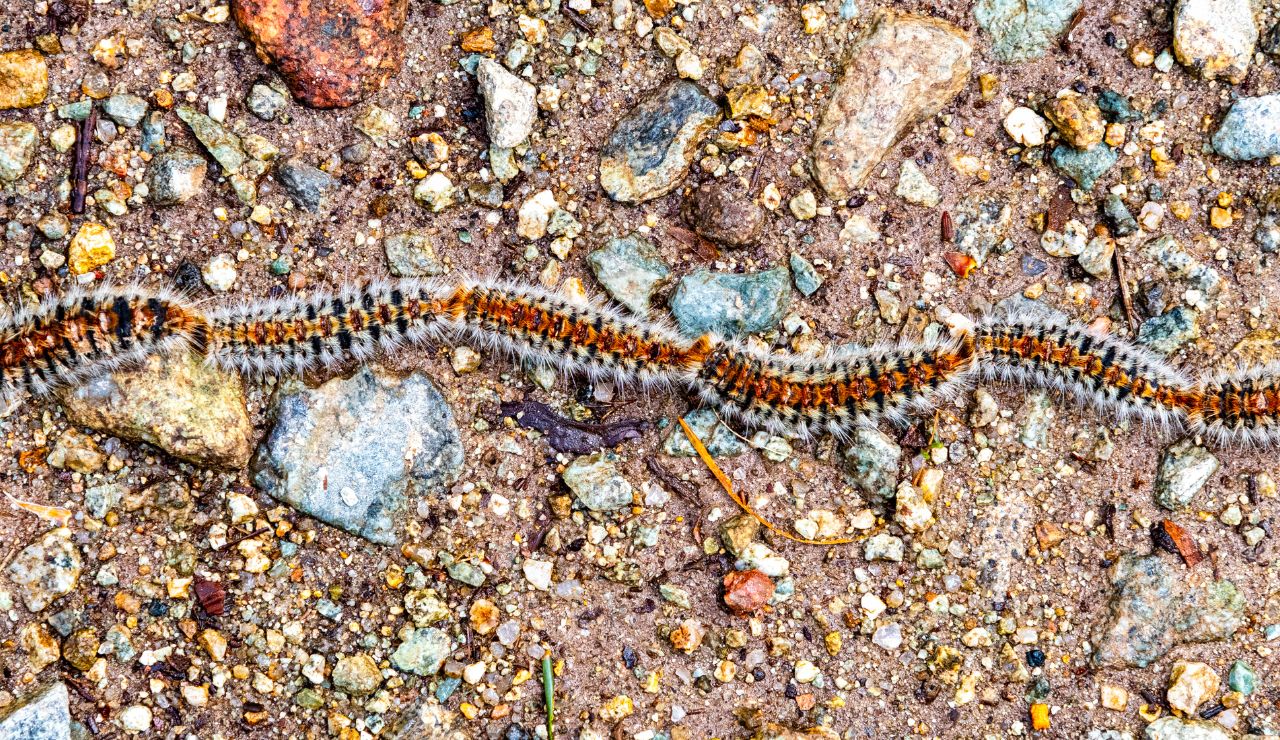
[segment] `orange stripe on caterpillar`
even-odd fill
[[[208,334],[207,322],[197,311],[166,292],[155,293],[131,288],[106,288],[87,294],[74,294],[45,302],[33,311],[20,313],[0,324],[0,391],[6,395],[22,390],[41,394],[82,380],[97,372],[179,347],[204,348]]]
[[[983,324],[978,330],[977,343],[983,358],[980,364],[984,377],[1067,392],[1079,400],[1103,410],[1119,413],[1121,417],[1136,416],[1160,424],[1169,424],[1186,417],[1189,403],[1194,402],[1193,383],[1165,361],[1141,348],[1113,338],[1090,333],[1085,327],[1062,325],[1053,322],[1015,321]]]
[[[638,320],[598,306],[580,306],[560,296],[526,286],[499,283],[461,286],[441,301],[443,315],[447,315],[457,332],[525,357],[572,371],[582,371],[599,376],[612,375],[621,380],[675,382],[698,369],[711,352],[712,338],[686,339],[660,324]]]
[[[762,356],[736,344],[724,344],[714,350],[693,384],[704,398],[729,415],[753,426],[764,426],[778,431],[795,430],[802,434],[843,434],[855,426],[886,418],[898,420],[914,412],[930,409],[967,386],[976,366],[976,345],[972,335],[966,334],[955,339],[912,346],[846,350],[818,357]]]
[[[1197,403],[1188,407],[1188,426],[1195,432],[1225,443],[1235,442],[1269,445],[1280,443],[1280,366],[1271,365],[1218,375],[1197,389]]]
[[[378,351],[392,351],[406,345],[419,345],[434,337],[443,312],[439,298],[444,288],[435,283],[409,280],[350,286],[337,292],[241,305],[213,312],[208,354],[215,363],[257,376],[299,371],[318,366],[330,366],[351,360],[364,361]]]

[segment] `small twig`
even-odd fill
[[[1117,243],[1114,253],[1114,259],[1122,304],[1131,331],[1137,332],[1139,325],[1136,313],[1133,307],[1132,301],[1128,286],[1124,262],[1120,247]]]
[[[595,28],[585,19],[581,17],[574,11],[565,4],[560,4],[560,13],[563,15],[582,31],[588,33],[593,33]]]
[[[647,457],[646,466],[660,481],[678,495],[695,503],[702,504],[701,498],[694,487],[686,481],[681,480],[652,457]]]
[[[229,540],[223,549],[229,549],[234,547],[246,540],[271,532],[271,527],[263,527],[252,532],[244,533],[232,540]]]
[[[551,658],[549,652],[542,657],[542,675],[544,690],[544,703],[546,714],[546,724],[548,740],[555,740],[554,709],[554,682]]]
[[[695,544],[701,544],[701,526],[705,516],[705,503],[695,487],[685,481],[681,480],[659,463],[652,457],[648,457],[645,462],[648,468],[662,484],[674,492],[693,507],[696,512],[691,527],[691,535]]]
[[[97,108],[91,103],[90,112],[83,121],[73,152],[72,174],[73,186],[70,199],[71,212],[78,215],[84,213],[87,193],[89,164],[92,140],[96,129],[97,115]]]
[[[754,199],[760,173],[768,152],[767,147],[761,153],[753,170],[750,180],[748,196]]]

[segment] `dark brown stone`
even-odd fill
[[[683,216],[696,233],[707,239],[729,247],[738,247],[751,243],[756,237],[764,221],[764,210],[754,199],[743,181],[736,177],[727,177],[702,184],[687,197],[683,209]]]
[[[233,0],[232,7],[234,17],[263,60],[274,65],[282,75],[295,98],[306,105],[317,108],[346,108],[381,88],[400,68],[404,52],[401,31],[406,18],[407,0]]]

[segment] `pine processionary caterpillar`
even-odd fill
[[[1222,443],[1280,444],[1280,365],[1270,365],[1194,380],[1148,351],[1119,339],[1093,334],[1083,327],[1034,318],[990,320],[950,338],[891,346],[840,350],[817,356],[769,354],[738,341],[707,335],[689,339],[665,323],[631,316],[599,304],[581,305],[544,290],[509,282],[392,280],[345,287],[335,291],[204,311],[175,294],[136,287],[109,288],[52,299],[0,322],[0,392],[42,394],[150,355],[193,350],[217,365],[254,376],[275,375],[353,361],[449,338],[466,340],[531,361],[618,382],[686,388],[727,417],[746,425],[805,436],[846,434],[857,426],[929,412],[982,378],[1061,391],[1101,411],[1200,434]]]
[[[19,312],[0,323],[0,392],[7,398],[23,390],[40,395],[62,386],[78,382],[89,376],[148,356],[187,348],[203,352],[207,346],[208,322],[199,312],[166,291],[108,287],[85,293],[71,293],[60,299],[45,301],[32,310]]]

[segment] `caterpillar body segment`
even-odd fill
[[[87,293],[75,292],[42,303],[32,310],[23,310],[0,322],[0,394],[9,399],[24,391],[38,396],[82,381],[88,377],[154,355],[189,348],[201,351],[207,346],[208,323],[200,312],[171,292],[146,290],[135,287],[105,287]]]
[[[448,289],[429,281],[402,280],[377,282],[343,288],[334,292],[319,292],[304,298],[295,297],[244,304],[216,310],[210,314],[210,337],[207,355],[215,364],[254,376],[299,372],[317,367],[331,367],[350,360],[365,362],[379,351],[388,352],[440,338],[440,299]]]
[[[1209,378],[1197,391],[1197,403],[1189,410],[1187,424],[1191,431],[1224,444],[1236,443],[1249,445],[1270,446],[1280,444],[1280,363],[1272,363],[1265,365],[1217,374]]]
[[[706,402],[748,426],[767,428],[775,432],[793,431],[803,436],[830,434],[843,437],[857,425],[874,424],[884,419],[900,423],[913,414],[927,412],[968,387],[976,370],[976,343],[970,333],[958,337],[924,342],[920,344],[839,350],[815,357],[762,355],[736,343],[723,343],[715,348],[691,384]]]
[[[560,295],[529,286],[502,282],[472,282],[461,285],[441,302],[449,331],[491,348],[503,350],[522,358],[571,372],[582,372],[596,379],[610,379],[624,384],[663,385],[677,384],[696,373],[708,355],[714,340],[708,336],[689,340],[663,324],[631,317],[600,305],[579,305]]]
[[[985,322],[977,329],[977,343],[981,357],[981,374],[986,379],[1065,392],[1080,402],[1123,419],[1136,417],[1156,426],[1168,427],[1184,420],[1195,401],[1195,383],[1163,359],[1142,348],[1113,337],[1098,335],[1079,325],[1064,324],[1050,320],[1020,320],[1015,318],[1005,322]]]

